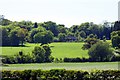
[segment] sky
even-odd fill
[[[73,25],[79,25],[84,22],[93,22],[97,24],[99,24],[106,20],[110,22],[114,22],[114,21],[118,20],[118,1],[120,1],[120,0],[0,0],[0,15],[4,15],[5,17],[6,18],[13,21],[23,21],[21,20],[36,22],[41,22],[52,21],[57,23],[58,24],[63,24],[67,27],[71,27]]]

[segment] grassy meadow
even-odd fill
[[[118,68],[118,63],[120,62],[86,62],[82,63],[39,63],[23,64],[4,64],[6,65],[2,66],[2,70],[17,70],[34,69],[41,69],[46,70],[55,69],[59,69],[76,70],[82,70],[89,71],[97,69],[98,70],[117,70]],[[88,58],[89,56],[87,52],[89,51],[87,50],[83,50],[81,49],[84,43],[80,42],[79,43],[71,42],[59,42],[55,43],[51,43],[50,45],[52,52],[52,56],[55,58],[63,58],[65,57],[70,58],[74,58],[78,57],[82,58],[83,57]],[[18,54],[19,51],[23,51],[26,54],[31,54],[33,49],[34,49],[35,46],[39,46],[41,44],[34,44],[26,43],[24,47],[21,46],[17,47],[1,47],[2,49],[2,54],[0,55],[5,56],[12,56],[16,54]],[[109,41],[108,41],[109,43],[111,42]]]
[[[62,43],[64,42],[61,43],[59,42],[57,43],[51,43],[50,45],[52,52],[52,56],[56,58],[62,58],[66,57],[73,58],[79,57],[82,58],[83,57],[88,58],[89,57],[87,53],[89,51],[87,50],[83,50],[81,49],[83,45],[83,43],[68,42],[64,43],[66,42]],[[34,49],[35,46],[39,46],[41,44],[34,44],[26,43],[24,47],[2,47],[2,54],[0,55],[7,56],[11,56],[17,54],[18,54],[19,51],[22,51],[26,54],[31,54],[33,49]]]

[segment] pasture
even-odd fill
[[[87,62],[83,63],[39,63],[23,64],[4,64],[6,65],[2,66],[2,70],[18,70],[33,69],[31,70],[36,69],[40,69],[47,70],[54,69],[58,69],[75,70],[84,70],[86,71],[97,70],[95,69],[100,70],[118,70],[118,65],[120,65],[120,63],[118,62]],[[87,52],[89,51],[87,50],[83,50],[81,49],[84,43],[80,42],[82,43],[68,42],[59,42],[57,43],[51,43],[50,45],[52,52],[51,56],[52,55],[55,58],[63,58],[65,57],[72,58],[81,57],[79,58],[85,57],[83,58],[88,58],[89,56]],[[19,51],[23,51],[26,54],[31,54],[33,49],[34,49],[35,46],[39,46],[41,44],[34,44],[26,43],[24,47],[21,46],[17,47],[1,47],[2,49],[2,54],[0,55],[5,56],[12,56],[16,54],[18,54]]]
[[[73,58],[79,57],[82,58],[83,57],[87,58],[90,56],[87,54],[88,50],[83,50],[81,49],[83,44],[83,43],[68,42],[64,43],[66,42],[63,43],[62,41],[61,43],[59,42],[57,43],[51,43],[50,45],[52,52],[52,56],[56,58],[62,58],[66,57]],[[19,51],[22,51],[26,54],[31,54],[33,49],[34,49],[35,46],[39,46],[41,44],[34,44],[26,43],[24,47],[21,46],[17,47],[1,47],[2,49],[2,54],[0,55],[5,56],[11,56],[17,54],[18,54]]]

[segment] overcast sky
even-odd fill
[[[93,22],[98,24],[103,22],[105,20],[112,22],[118,20],[118,1],[120,1],[120,0],[0,0],[0,13],[1,15],[5,15],[5,18],[15,21],[29,20],[34,22],[38,22],[51,21],[55,22],[59,24],[65,24],[66,27],[69,27],[73,25],[78,25],[82,23],[83,22]]]

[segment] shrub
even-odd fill
[[[35,58],[35,62],[40,63],[40,62],[44,62],[45,58],[45,51],[43,47],[39,46],[35,46],[33,51],[32,52]]]
[[[89,50],[88,53],[90,57],[90,58],[94,58],[95,60],[93,61],[109,61],[110,59],[113,55],[112,50],[109,45],[108,43],[104,42],[98,42],[92,46]]]
[[[2,80],[37,80],[39,78],[41,80],[120,80],[120,75],[119,77],[120,73],[120,70],[98,70],[89,72],[85,71],[77,71],[73,70],[57,69],[51,69],[53,70],[48,70],[44,71],[40,70],[32,70],[16,71],[2,71]]]
[[[52,62],[53,60],[52,59],[51,52],[52,52],[49,46],[50,45],[46,45],[46,44],[41,47],[43,47],[45,51],[45,56],[44,54],[45,58],[44,62]]]
[[[33,59],[34,58],[30,55],[26,55],[22,53],[22,55],[20,54],[12,56],[5,56],[2,58],[2,62],[7,64],[11,64],[22,63],[30,63],[34,62]]]
[[[89,62],[89,57],[88,59],[86,58],[82,58],[76,57],[78,58],[64,58],[64,60],[62,61],[67,62]]]

